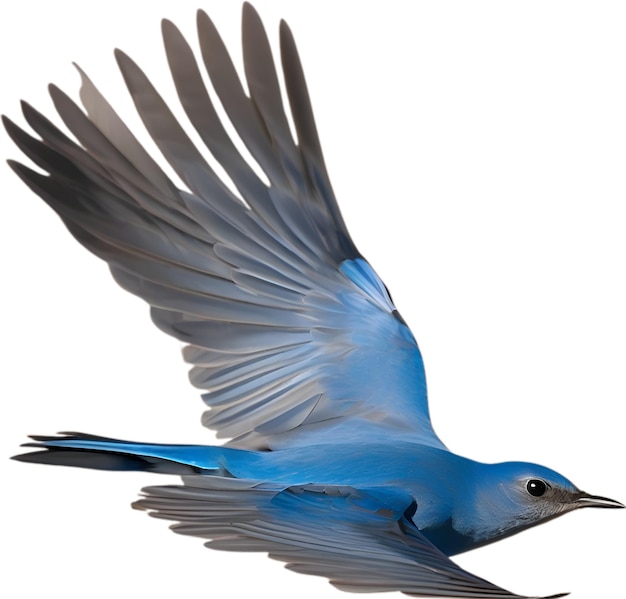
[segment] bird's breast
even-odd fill
[[[452,518],[448,518],[443,522],[423,528],[416,524],[422,534],[441,551],[446,555],[450,556],[467,551],[474,548],[477,544],[475,538],[469,535],[462,533],[455,529]]]

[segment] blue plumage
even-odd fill
[[[399,590],[410,594],[465,597],[519,597],[461,569],[448,557],[511,535],[580,507],[624,507],[616,501],[584,493],[558,473],[541,466],[524,463],[482,464],[449,452],[430,423],[423,361],[416,341],[379,277],[351,241],[328,178],[297,52],[288,26],[281,24],[282,69],[297,141],[291,134],[268,41],[256,12],[246,3],[243,18],[243,56],[248,94],[243,88],[213,23],[203,12],[197,16],[202,62],[235,130],[268,180],[259,177],[237,150],[219,120],[191,49],[173,24],[162,24],[167,56],[181,104],[205,145],[235,185],[229,189],[199,152],[143,72],[121,51],[115,56],[145,127],[188,190],[178,189],[142,147],[82,70],[81,98],[84,111],[55,86],[50,89],[56,109],[78,145],[26,103],[24,117],[41,139],[34,138],[5,118],[8,135],[47,176],[20,164],[10,163],[18,175],[55,210],[79,242],[108,263],[118,284],[149,302],[154,324],[185,343],[184,357],[192,366],[190,377],[208,406],[202,422],[229,440],[225,446],[170,445],[130,442],[76,433],[33,438],[35,451],[15,457],[21,461],[112,470],[140,470],[184,476],[182,485],[148,487],[135,506],[161,518],[176,520],[175,531],[207,539],[216,548],[265,551],[301,572],[326,576],[339,588],[356,591]]]

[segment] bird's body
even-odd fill
[[[204,538],[217,548],[266,551],[298,571],[327,576],[339,588],[360,591],[396,590],[421,595],[480,597],[519,597],[459,568],[447,557],[486,544],[581,507],[623,507],[618,502],[584,493],[557,472],[531,463],[482,464],[449,452],[430,423],[423,362],[416,341],[382,281],[352,243],[330,185],[297,52],[289,29],[281,23],[282,66],[297,142],[292,137],[265,32],[254,10],[245,4],[243,26],[245,72],[249,93],[244,91],[214,24],[201,12],[198,23],[202,60],[229,119],[267,181],[246,163],[219,120],[190,47],[172,23],[164,22],[163,31],[169,63],[182,106],[200,137],[236,187],[232,191],[204,159],[145,75],[130,58],[118,51],[117,61],[146,128],[187,189],[178,188],[144,149],[82,70],[81,98],[85,112],[54,85],[50,90],[56,108],[78,145],[26,103],[23,114],[41,141],[5,119],[8,134],[48,176],[13,162],[15,172],[58,213],[72,234],[93,253],[107,261],[118,284],[150,303],[152,319],[159,328],[186,343],[185,358],[192,366],[190,381],[201,390],[208,408],[202,422],[230,441],[224,446],[174,445],[128,442],[75,433],[33,438],[37,451],[17,456],[20,461],[114,470],[143,470],[184,476],[182,485],[148,487],[136,505],[155,516],[177,521],[176,532]]]
[[[524,482],[538,476],[560,486],[565,492],[581,495],[571,483],[553,471],[533,464],[519,463],[484,464],[456,455],[443,448],[401,441],[320,444],[263,452],[213,446],[147,444],[68,434],[65,438],[38,437],[36,447],[46,446],[47,452],[20,455],[21,460],[111,470],[144,470],[173,474],[225,477],[243,481],[277,495],[294,488],[300,489],[334,487],[345,490],[346,496],[362,492],[382,499],[380,504],[373,503],[376,510],[384,510],[398,502],[400,514],[405,513],[418,530],[443,553],[449,556],[496,541],[533,525],[538,517],[532,510],[522,515],[510,489],[504,489],[509,501],[499,495],[504,481],[517,479]],[[545,517],[553,517],[570,508],[564,503],[563,508],[546,510]],[[150,500],[144,500],[137,505],[150,508]],[[386,501],[393,495],[391,505]]]

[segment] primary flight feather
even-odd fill
[[[339,588],[355,591],[401,591],[415,595],[482,598],[519,597],[459,568],[448,556],[494,541],[582,506],[624,507],[616,501],[584,493],[557,472],[529,463],[481,464],[449,452],[435,433],[429,418],[423,361],[414,338],[381,280],[352,243],[330,185],[296,48],[289,28],[281,22],[280,43],[283,76],[297,141],[292,136],[267,36],[253,7],[243,5],[243,51],[246,92],[216,29],[206,13],[197,14],[202,67],[175,25],[164,21],[163,34],[167,57],[181,105],[201,139],[233,183],[237,193],[224,183],[198,150],[140,68],[121,51],[115,56],[144,125],[187,190],[179,189],[148,154],[82,70],[81,108],[55,86],[49,89],[57,111],[78,144],[26,103],[23,114],[38,140],[5,118],[6,130],[20,148],[47,176],[12,161],[15,172],[58,213],[72,234],[92,252],[107,261],[118,284],[150,303],[154,324],[187,344],[183,356],[192,366],[190,377],[208,406],[203,423],[228,441],[224,447],[136,443],[77,433],[32,437],[36,451],[16,456],[22,461],[112,470],[140,470],[183,475],[183,485],[148,487],[136,505],[158,517],[177,521],[176,532],[208,539],[209,547],[265,551],[297,571],[328,577]],[[266,181],[246,162],[223,127],[201,76],[203,67],[236,132],[263,173]]]

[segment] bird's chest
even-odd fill
[[[411,518],[418,530],[439,549],[448,556],[463,552],[473,548],[477,543],[476,538],[465,531],[461,532],[454,522],[458,522],[457,496],[449,479],[434,480],[430,478],[430,484],[412,484],[411,493],[416,503],[415,511]]]
[[[441,551],[446,555],[450,556],[470,550],[476,545],[476,541],[474,537],[461,533],[455,529],[452,518],[449,518],[441,523],[423,528],[419,527],[422,534]]]

